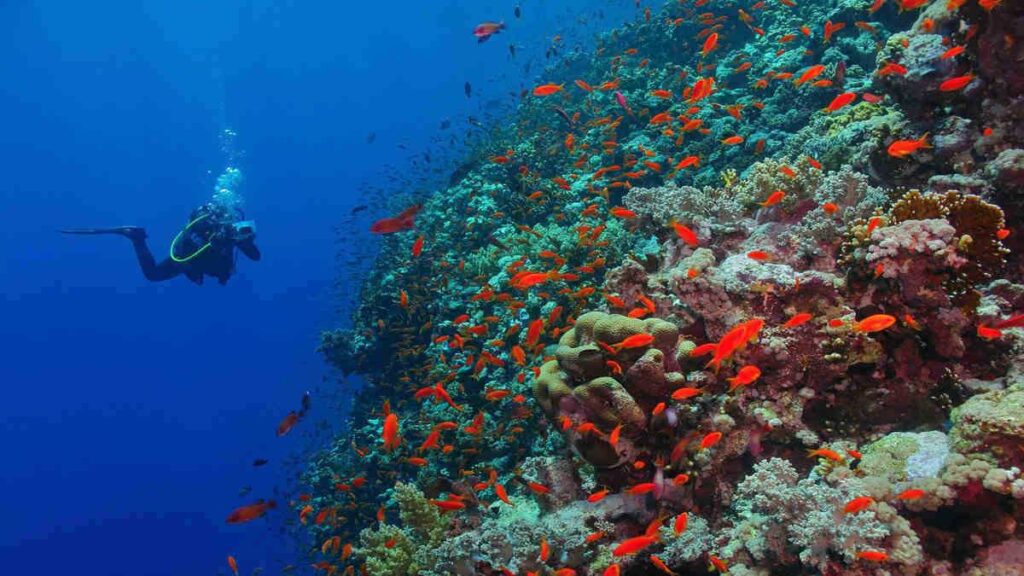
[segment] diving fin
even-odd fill
[[[144,228],[135,226],[121,226],[123,227],[101,228],[84,228],[62,229],[58,231],[63,234],[80,235],[121,235],[134,240],[146,238],[146,233]]]

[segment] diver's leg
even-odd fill
[[[182,270],[179,264],[168,258],[157,264],[153,256],[146,243],[146,236],[144,231],[140,229],[141,234],[132,234],[127,236],[131,241],[134,249],[141,269],[146,279],[153,282],[161,281],[173,278],[180,274]]]

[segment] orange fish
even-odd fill
[[[828,113],[835,112],[845,107],[857,99],[857,94],[848,92],[836,96],[831,103],[825,109]]]
[[[686,529],[688,522],[688,513],[684,512],[677,516],[673,524],[673,531],[677,536],[682,534]]]
[[[747,323],[741,323],[725,334],[719,343],[715,346],[713,359],[707,363],[706,367],[715,366],[716,373],[719,368],[722,361],[730,357],[738,349],[747,342]]]
[[[294,426],[298,422],[300,418],[298,413],[292,411],[280,422],[277,428],[277,436],[280,437],[286,435]]]
[[[944,81],[939,85],[939,90],[943,92],[959,91],[965,87],[973,81],[975,77],[973,74],[967,74],[962,76],[951,78]]]
[[[485,393],[485,399],[489,401],[497,401],[502,399],[510,395],[512,393],[508,390],[491,390]]]
[[[683,387],[675,390],[671,395],[672,399],[679,401],[689,399],[701,394],[703,390],[691,387]]]
[[[699,166],[700,157],[693,155],[683,158],[675,167],[675,169],[678,170],[690,167],[695,167]]]
[[[706,57],[708,54],[716,49],[718,45],[719,35],[713,32],[706,39],[703,46],[701,53],[702,57]]]
[[[921,325],[914,319],[912,315],[908,313],[903,315],[902,319],[907,326],[916,331],[921,331],[922,329]]]
[[[462,502],[457,500],[429,500],[429,502],[441,510],[442,513],[452,511],[464,509],[466,505]]]
[[[890,315],[884,314],[875,314],[860,321],[854,325],[854,331],[862,333],[871,333],[884,330],[895,324],[896,318]]]
[[[982,325],[978,325],[977,330],[977,335],[981,338],[987,340],[993,340],[1001,338],[1002,334],[1000,329],[992,328]]]
[[[994,324],[993,327],[997,329],[1016,328],[1024,327],[1024,314],[1018,314],[1000,321]]]
[[[841,22],[834,25],[829,19],[824,26],[824,30],[823,43],[829,43],[833,34],[845,28],[846,24]]]
[[[813,458],[824,458],[837,462],[841,462],[845,459],[836,452],[828,448],[820,448],[813,450],[808,450],[808,457]]]
[[[625,491],[627,493],[633,495],[640,495],[649,493],[654,491],[656,486],[652,481],[647,483],[643,483],[632,486]]]
[[[916,500],[924,496],[927,493],[923,490],[919,489],[907,489],[899,494],[896,499],[907,501]]]
[[[420,235],[415,241],[412,246],[411,252],[413,257],[419,257],[422,251],[424,244],[424,236]]]
[[[671,114],[667,112],[663,112],[655,115],[650,119],[649,123],[653,125],[663,124],[671,122],[673,118]]]
[[[608,437],[608,441],[613,447],[617,446],[620,436],[622,428],[622,424],[618,424],[611,432]]]
[[[740,369],[736,376],[727,379],[730,384],[729,391],[731,392],[742,386],[748,385],[754,382],[760,377],[761,373],[760,369],[752,365],[746,365]]]
[[[822,205],[823,211],[827,214],[831,215],[836,213],[839,209],[838,205],[832,202],[827,202]]]
[[[638,217],[634,211],[627,209],[623,207],[613,207],[609,211],[613,216],[624,219],[634,219]]]
[[[814,317],[808,313],[798,313],[791,317],[787,322],[783,324],[783,328],[794,328],[802,325],[812,319]]]
[[[511,354],[513,358],[517,365],[524,366],[526,362],[525,352],[522,347],[518,345],[514,345],[511,350]]]
[[[953,58],[961,54],[965,51],[965,46],[954,46],[943,53],[940,57],[940,59],[945,60]]]
[[[670,576],[677,576],[677,574],[668,567],[657,555],[651,554],[649,558],[653,565],[664,573]]]
[[[878,32],[876,28],[872,25],[866,22],[862,21],[857,21],[853,24],[859,29],[868,32],[872,34],[877,34]]]
[[[927,133],[919,139],[915,140],[899,140],[894,142],[888,147],[888,155],[898,158],[903,158],[908,156],[923,148],[930,148],[927,141],[928,135]]]
[[[529,347],[534,346],[538,341],[543,329],[543,319],[536,319],[529,324],[525,344]]]
[[[685,225],[672,221],[671,224],[677,235],[687,244],[692,247],[696,247],[698,244],[698,239],[695,233]]]
[[[690,352],[689,356],[692,358],[700,357],[714,352],[717,347],[717,343],[707,343],[696,347]]]
[[[509,499],[506,491],[503,485],[499,483],[494,483],[494,489],[495,493],[501,501],[508,505],[513,505]]]
[[[560,92],[564,88],[564,84],[559,85],[553,84],[547,84],[536,87],[533,91],[534,96],[548,96]]]
[[[785,198],[786,194],[783,190],[776,190],[763,202],[758,205],[765,207],[769,207],[777,204]]]
[[[725,145],[736,145],[741,143],[745,140],[742,136],[736,135],[734,136],[728,137],[722,140],[721,139],[721,143]]]
[[[875,216],[870,219],[867,228],[866,233],[869,235],[879,226],[883,223],[883,218]]]
[[[906,67],[899,64],[890,62],[888,63],[878,71],[878,76],[883,77],[892,75],[903,76],[907,74],[908,70]]]
[[[235,576],[238,576],[238,568],[236,560],[233,556],[229,555],[227,558],[227,562],[231,570]]]
[[[373,223],[370,228],[370,233],[381,234],[388,234],[411,229],[414,225],[414,220],[421,208],[421,205],[415,205],[406,209],[396,216],[382,219]]]
[[[712,447],[720,441],[723,435],[721,432],[716,431],[706,434],[701,440],[699,445],[702,450],[707,449]]]
[[[886,552],[874,550],[867,550],[856,553],[857,558],[874,562],[885,562],[889,559]]]
[[[276,504],[274,500],[266,501],[261,500],[255,503],[239,507],[230,513],[225,522],[231,524],[245,523],[262,517],[267,511],[276,507]]]
[[[609,490],[605,489],[601,490],[591,494],[587,498],[588,503],[595,503],[600,501],[604,498],[609,494]]]
[[[382,436],[385,450],[390,451],[396,448],[400,445],[401,441],[399,434],[399,424],[397,416],[394,412],[386,416],[382,428]]]
[[[542,484],[535,482],[527,482],[528,488],[535,493],[541,495],[549,494],[552,491],[548,487]]]
[[[317,515],[314,520],[314,524],[321,525],[325,520],[331,511],[331,509],[327,508],[329,509],[324,509],[320,511]]]
[[[874,499],[867,496],[864,496],[855,498],[847,503],[844,507],[843,511],[847,514],[853,514],[864,510],[874,503]]]
[[[612,348],[616,353],[624,349],[634,349],[648,346],[653,343],[654,339],[653,335],[641,333],[630,336],[626,338],[622,341],[612,346]]]
[[[602,576],[620,576],[621,572],[620,568],[618,564],[612,564],[606,568],[602,574]]]
[[[747,253],[746,256],[751,259],[761,262],[767,261],[771,258],[770,254],[765,251],[761,250],[755,250]]]
[[[638,536],[625,540],[612,550],[613,556],[617,557],[635,554],[657,542],[658,538],[654,536]]]
[[[441,437],[440,431],[435,429],[430,432],[427,437],[417,450],[420,452],[434,448],[436,448],[439,446]]]
[[[587,92],[592,92],[594,88],[589,85],[589,84],[582,80],[577,79],[575,83],[578,87]]]
[[[800,75],[794,82],[795,86],[800,86],[817,77],[825,71],[826,66],[818,64],[820,65],[811,66]]]

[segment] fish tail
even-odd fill
[[[713,365],[716,375],[719,370],[722,358],[715,357],[705,365],[705,368],[712,367]]]

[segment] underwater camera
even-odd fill
[[[255,235],[256,230],[255,221],[249,220],[234,223],[233,228],[237,236],[244,237]]]

